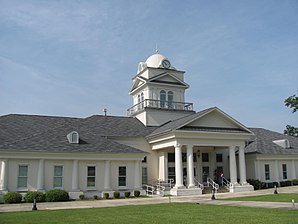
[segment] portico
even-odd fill
[[[160,180],[174,179],[175,184],[171,192],[174,195],[188,194],[192,191],[196,193],[201,192],[200,188],[201,184],[207,184],[207,178],[219,183],[219,179],[220,173],[223,173],[225,178],[229,180],[229,191],[233,192],[253,190],[252,186],[247,183],[246,178],[246,170],[244,149],[245,143],[252,134],[248,129],[233,119],[217,108],[212,108],[199,114],[198,113],[188,116],[188,119],[181,119],[181,122],[174,124],[167,124],[153,132],[148,138],[148,142],[151,144],[152,150],[157,151],[159,164],[158,172]],[[207,127],[203,124],[207,121],[213,121],[212,126]]]

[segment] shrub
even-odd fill
[[[68,201],[69,201],[69,196],[67,192],[63,190],[57,189],[52,189],[54,190],[50,190],[45,193],[46,201],[49,202]]]
[[[134,196],[137,197],[141,196],[140,195],[140,191],[136,190],[134,192]]]
[[[129,192],[125,192],[125,197],[128,198],[129,198],[131,193]]]
[[[285,187],[286,186],[286,182],[285,181],[281,181],[280,184],[281,187]]]
[[[298,185],[298,179],[293,179],[292,182],[293,185]]]
[[[80,200],[84,200],[85,198],[84,194],[80,194],[82,195],[79,195]]]
[[[97,200],[98,198],[97,194],[96,196],[95,194],[93,197],[94,200]]]
[[[258,190],[262,188],[262,182],[258,180],[250,179],[249,179],[246,181],[254,187],[254,190]]]
[[[104,199],[109,199],[109,193],[104,193]],[[114,196],[115,198],[115,195]]]
[[[3,197],[3,202],[7,204],[16,203],[21,203],[22,199],[22,195],[20,193],[16,192],[10,192],[6,193]]]
[[[117,191],[113,193],[114,198],[120,198],[120,192],[117,192]]]
[[[25,202],[29,203],[33,203],[34,199],[35,197],[36,199],[36,201],[39,202],[45,202],[45,194],[43,192],[33,191],[31,192],[27,192],[24,197]]]
[[[285,180],[285,185],[288,186],[292,186],[292,181],[291,180],[287,180],[286,182]]]
[[[279,183],[277,182],[273,182],[274,188],[275,186],[278,187],[279,185]]]

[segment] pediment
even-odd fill
[[[134,81],[130,91],[131,92],[146,84],[146,79],[138,77],[136,77],[136,79]]]
[[[217,108],[214,108],[214,109],[205,114],[203,114],[188,122],[184,124],[179,127],[180,130],[190,130],[220,132],[242,132],[251,133],[251,131],[239,122],[234,119]]]
[[[187,88],[190,86],[183,81],[179,79],[175,76],[169,73],[164,73],[159,75],[158,75],[150,79],[149,80],[150,83],[160,83],[173,85],[177,85],[182,86],[186,88]]]

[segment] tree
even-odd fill
[[[286,130],[284,130],[284,134],[291,136],[298,137],[298,128],[295,127],[290,125],[287,125],[286,128]]]
[[[284,102],[287,107],[289,107],[293,109],[292,113],[295,113],[298,109],[298,96],[294,95],[289,97],[284,101]]]
[[[289,97],[284,101],[286,107],[292,108],[292,113],[295,113],[298,109],[298,96],[294,95]],[[284,134],[291,136],[298,137],[298,128],[295,127],[290,125],[287,125],[286,128],[286,130],[284,130]]]

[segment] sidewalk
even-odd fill
[[[253,202],[233,201],[215,200],[211,200],[211,194],[204,194],[206,195],[192,196],[180,196],[144,198],[118,199],[120,200],[100,200],[60,202],[50,202],[38,203],[37,206],[38,210],[53,210],[64,209],[87,208],[114,207],[118,206],[135,205],[155,204],[175,202],[184,202],[215,205],[235,206],[250,207],[273,208],[285,208],[292,209],[292,203],[278,202]],[[252,196],[269,194],[273,194],[274,189],[268,189],[264,190],[260,190],[251,192],[225,193],[216,194],[216,198],[219,199],[239,197],[248,196]],[[21,204],[0,204],[0,212],[27,211],[32,211],[32,203],[23,203]],[[288,187],[278,188],[279,193],[298,193],[298,186]],[[296,203],[296,208],[298,208],[298,203]]]

